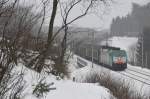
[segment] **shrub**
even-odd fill
[[[60,78],[64,78],[64,76],[68,76],[68,71],[67,64],[65,63],[61,63],[59,58],[54,61],[55,63],[53,67],[52,68],[51,73],[56,76],[59,76]]]
[[[143,94],[133,92],[130,87],[128,83],[127,85],[124,81],[119,80],[117,81],[113,80],[109,74],[102,74],[104,75],[97,73],[90,73],[88,76],[87,74],[83,82],[90,83],[99,83],[100,85],[105,87],[109,89],[114,96],[118,98],[116,99],[149,99],[148,97],[141,95]],[[111,99],[113,99],[112,96]]]
[[[55,90],[57,88],[51,88],[49,87],[55,84],[53,82],[49,84],[48,84],[44,81],[43,83],[43,79],[41,80],[40,81],[35,87],[33,91],[33,94],[37,97],[39,98],[44,96],[44,94],[46,94],[51,90]]]

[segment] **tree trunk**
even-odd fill
[[[45,47],[49,48],[52,42],[53,30],[54,25],[53,27],[54,23],[54,22],[57,10],[58,1],[57,0],[53,0],[53,8],[50,21],[49,26],[48,37],[47,42],[47,46]]]
[[[64,60],[64,57],[66,52],[67,44],[66,45],[67,41],[68,28],[66,24],[65,27],[65,34],[63,40],[61,44],[62,49],[61,52],[60,63],[62,64]]]

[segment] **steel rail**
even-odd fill
[[[150,83],[148,83],[146,82],[133,77],[123,73],[124,72],[119,72],[117,73],[121,73],[120,74],[133,79],[143,83],[147,85],[150,85]]]
[[[127,70],[136,72],[147,76],[150,77],[150,73],[146,72],[147,73],[149,74],[147,74],[143,73],[145,72],[140,72],[138,69],[138,71],[128,68],[127,69]]]

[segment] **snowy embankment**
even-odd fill
[[[71,80],[56,80],[56,76],[46,74],[46,73],[39,74],[34,71],[29,69],[25,67],[21,64],[18,65],[18,66],[14,68],[13,72],[23,73],[23,79],[25,83],[25,87],[22,94],[22,99],[39,99],[34,95],[32,94],[35,87],[41,79],[45,79],[43,80],[48,84],[54,82],[54,85],[50,86],[50,88],[57,88],[54,90],[49,90],[51,91],[46,94],[45,93],[43,99],[110,99],[111,94],[109,93],[108,89],[107,89],[96,84],[82,83],[78,83],[74,82]],[[74,65],[73,66],[74,68]]]
[[[133,66],[129,64],[128,63],[128,68],[134,69],[135,70],[144,72],[150,74],[150,69],[145,68],[137,66]]]
[[[123,71],[113,71],[99,65],[95,64],[94,65],[93,69],[92,66],[91,68],[92,64],[91,62],[80,57],[83,60],[88,63],[88,65],[80,69],[75,71],[72,73],[72,77],[75,77],[77,82],[81,82],[85,81],[87,75],[92,75],[90,74],[97,72],[95,73],[99,73],[99,75],[106,76],[110,76],[114,81],[118,82],[122,81],[127,85],[129,85],[130,89],[135,92],[139,93],[145,96],[149,96],[150,90],[150,85],[143,84],[142,82],[138,81],[126,76],[121,74],[121,72],[125,72]],[[138,69],[139,70],[144,70],[139,67],[137,67],[129,65],[130,68]],[[146,69],[144,69],[145,71],[150,72],[150,70]],[[75,56],[75,58],[78,57],[80,56]]]

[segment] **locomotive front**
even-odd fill
[[[117,51],[113,51],[112,54],[112,60],[113,64],[112,62],[112,67],[115,69],[123,69],[127,68],[127,55],[125,51],[123,50],[115,50]]]

